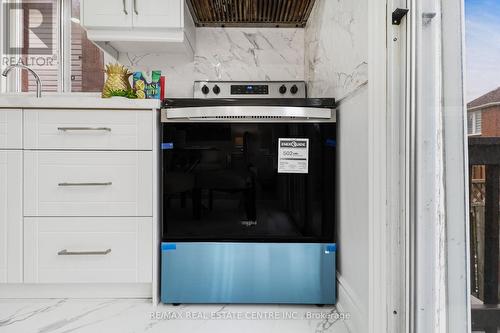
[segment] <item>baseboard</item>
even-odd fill
[[[122,283],[82,284],[74,283],[72,284],[0,284],[0,299],[11,298],[18,298],[22,299],[33,298],[124,298],[152,298],[152,283]]]
[[[368,332],[367,327],[368,315],[361,305],[360,300],[356,293],[339,273],[337,273],[338,289],[338,296],[337,307],[338,311],[342,313],[346,313],[350,314],[350,318],[344,322],[348,329],[351,333],[355,333]]]

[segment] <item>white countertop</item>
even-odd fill
[[[177,306],[163,304],[153,305],[150,300],[138,299],[103,299],[99,300],[85,299],[0,299],[1,327],[2,333],[41,332],[64,333],[64,332],[81,333],[97,332],[122,333],[140,332],[149,333],[178,332],[214,332],[227,333],[235,331],[269,333],[273,332],[306,333],[349,333],[347,325],[355,315],[347,312],[340,312],[333,306],[317,307],[313,305],[223,304],[184,304]],[[262,315],[275,315],[274,319],[250,320],[260,313]]]
[[[66,109],[64,108],[93,109],[159,109],[161,104],[159,100],[133,99],[128,99],[124,97],[101,98],[99,93],[78,93],[56,94],[44,93],[41,98],[36,98],[34,94],[29,93],[9,94],[0,94],[0,109],[5,108],[38,108],[42,109],[53,108]]]

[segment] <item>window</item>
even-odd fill
[[[482,131],[482,112],[480,111],[471,111],[469,112],[468,113],[467,123],[468,131],[468,135],[481,135]]]
[[[80,14],[80,0],[72,0],[71,19],[71,91],[76,92],[94,92],[101,91],[104,83],[104,57],[103,52],[90,41],[87,38],[86,32],[82,27],[79,20]]]
[[[465,0],[466,24],[465,28],[467,57],[467,99],[470,107],[479,107],[490,104],[487,111],[474,110],[467,113],[468,128],[469,196],[470,277],[472,332],[499,332],[500,324],[500,262],[499,258],[500,248],[499,218],[500,206],[499,196],[500,187],[500,112],[494,105],[500,102],[500,79],[498,75],[500,68],[500,52],[497,41],[494,37],[500,29],[500,22],[497,17],[500,13],[500,5],[499,1],[477,0]],[[485,125],[482,129],[483,116]]]
[[[42,80],[44,92],[96,92],[101,90],[104,79],[103,67],[104,59],[103,52],[87,39],[85,30],[81,27],[79,19],[80,13],[80,0],[22,0],[16,2],[1,0],[2,4],[1,16],[4,23],[0,29],[1,59],[1,70],[9,65],[21,63],[30,67],[38,73]],[[9,83],[4,79],[2,83],[2,91],[17,91],[28,92],[35,91],[36,85],[34,78],[26,71],[17,71],[9,76]]]

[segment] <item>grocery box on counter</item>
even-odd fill
[[[142,72],[133,72],[133,87],[138,99],[162,99],[164,96],[164,82],[165,78],[161,76],[161,71],[155,70],[151,72],[151,80]]]

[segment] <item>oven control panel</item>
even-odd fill
[[[282,81],[245,82],[223,81],[196,81],[194,85],[194,98],[208,98],[212,99],[223,98],[307,98],[306,85],[304,81]]]
[[[257,85],[252,84],[249,84],[245,85],[231,85],[230,89],[231,93],[231,95],[268,95],[269,93],[269,87],[268,85],[256,84]]]

